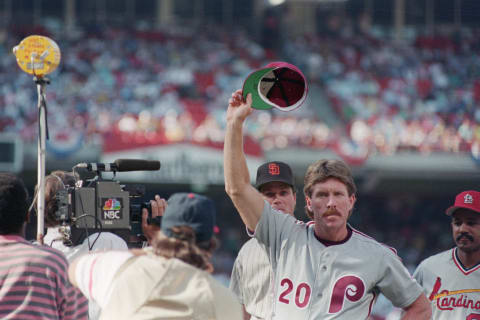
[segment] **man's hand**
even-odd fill
[[[411,305],[405,308],[401,320],[427,320],[431,319],[432,313],[432,308],[429,301],[423,293],[411,304]]]
[[[232,97],[229,99],[229,103],[227,111],[227,122],[240,120],[239,121],[243,122],[253,111],[251,107],[252,103],[252,99],[251,94],[247,95],[246,101],[244,101],[242,94],[242,90],[239,89],[232,93]]]
[[[155,237],[156,233],[160,230],[160,227],[154,224],[148,224],[147,219],[149,214],[147,209],[143,208],[142,211],[142,225],[141,223],[143,233],[147,239],[148,243],[151,244],[151,240]],[[167,205],[167,201],[159,196],[160,195],[155,195],[155,200],[150,200],[151,207],[152,211],[152,218],[161,217],[165,211]]]

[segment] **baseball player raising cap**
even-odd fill
[[[480,304],[480,192],[469,190],[459,193],[456,197],[453,205],[446,210],[446,214],[452,217],[451,223],[453,239],[456,244],[454,248],[440,253],[425,259],[418,267],[413,276],[422,286],[431,303],[433,318],[437,320],[458,319],[480,319],[479,310]]]
[[[246,313],[250,316],[250,320],[263,319],[268,319],[272,311],[273,287],[273,275],[268,255],[259,243],[257,239],[253,237],[243,245],[236,258],[232,272],[230,283],[230,289],[236,294]],[[277,161],[271,161],[258,166],[255,186],[259,190],[263,197],[274,209],[286,214],[293,215],[296,203],[296,194],[294,184],[294,178],[290,166],[283,162]]]
[[[122,252],[114,252],[96,253],[80,257],[70,267],[69,276],[72,283],[79,288],[89,300],[94,300],[102,307],[101,319],[201,319],[214,320],[233,319],[238,320],[242,319],[242,311],[234,295],[226,288],[215,280],[207,271],[211,270],[210,258],[211,256],[210,245],[213,235],[215,219],[215,207],[213,201],[202,195],[191,193],[179,193],[171,196],[162,218],[161,230],[152,241],[152,250],[134,250]],[[162,198],[156,197],[157,202]]]
[[[227,120],[224,148],[224,165],[225,187],[243,221],[250,230],[255,230],[255,237],[268,256],[273,271],[274,287],[272,318],[279,320],[302,319],[306,320],[325,319],[359,320],[368,318],[376,297],[381,292],[396,306],[405,310],[404,319],[428,320],[431,315],[431,309],[421,287],[410,275],[394,251],[351,227],[347,222],[356,201],[356,188],[351,171],[342,160],[320,160],[309,166],[303,182],[307,213],[313,220],[315,224],[301,224],[292,216],[278,213],[249,182],[249,174],[243,149],[243,126],[247,117],[253,112],[251,95],[243,99],[242,92],[238,90],[232,94],[226,114]]]

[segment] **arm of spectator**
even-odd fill
[[[101,308],[107,303],[111,293],[113,280],[116,273],[125,262],[134,255],[129,251],[111,251],[109,252],[93,253],[81,256],[73,261],[70,265],[68,270],[68,274],[70,282],[81,291],[88,300],[94,300]]]
[[[246,320],[250,320],[251,316],[246,310],[245,305],[242,305],[243,315],[243,319]]]
[[[243,221],[250,230],[255,230],[257,224],[262,214],[264,203],[262,196],[250,183],[250,178],[245,155],[243,149],[243,125],[246,119],[254,110],[251,108],[252,100],[251,94],[248,95],[246,101],[243,100],[242,91],[237,89],[229,100],[227,112],[227,121],[224,146],[224,167],[225,189],[227,193],[231,198]]]
[[[142,211],[142,225],[141,223],[143,233],[147,239],[148,242],[151,246],[151,241],[155,236],[161,227],[153,223],[148,224],[148,210],[144,208]],[[167,206],[167,201],[159,196],[160,195],[155,195],[155,199],[150,201],[152,212],[152,219],[163,216],[164,213]]]

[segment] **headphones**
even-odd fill
[[[62,198],[61,194],[65,194],[66,190],[68,189],[63,179],[55,173],[51,173],[50,176],[53,177],[59,181],[61,186],[54,194],[50,194],[50,198],[45,204],[45,211],[49,220],[53,218],[57,221],[61,220],[59,215],[60,207],[63,205],[61,200]],[[59,229],[61,235],[58,239],[53,239],[50,245],[51,247],[54,241],[62,241],[64,245],[69,247],[74,245],[71,239],[71,231],[69,226],[62,224]],[[68,178],[68,173],[64,172],[64,178]],[[51,189],[56,189],[58,185],[56,186],[51,185]],[[51,214],[54,210],[53,215]]]
[[[56,178],[57,180],[58,178],[58,181],[62,184],[62,188],[65,189],[66,189],[66,187],[62,179],[57,175],[53,173],[51,173],[50,176],[52,176]]]

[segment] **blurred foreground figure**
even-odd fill
[[[217,243],[213,237],[215,222],[215,209],[213,201],[201,195],[190,193],[178,193],[171,196],[162,218],[161,229],[151,243],[152,247],[122,252],[94,253],[80,257],[71,266],[69,270],[70,279],[88,298],[98,303],[102,310],[101,319],[196,319],[215,320],[228,319],[237,320],[242,319],[241,308],[233,294],[219,283],[208,273],[214,271],[210,260]],[[152,210],[158,210],[158,206],[152,206]]]
[[[67,260],[61,252],[52,248],[32,244],[24,239],[25,224],[28,219],[28,213],[27,192],[22,181],[12,174],[0,173],[0,319],[88,319],[88,306],[87,301],[83,295],[69,283],[67,275]]]
[[[456,319],[463,320],[476,320],[480,318],[480,192],[474,191],[464,191],[456,196],[454,205],[446,209],[446,214],[452,217],[452,232],[456,247],[427,258],[420,264],[413,275],[423,287],[432,305],[433,319],[438,320]]]

